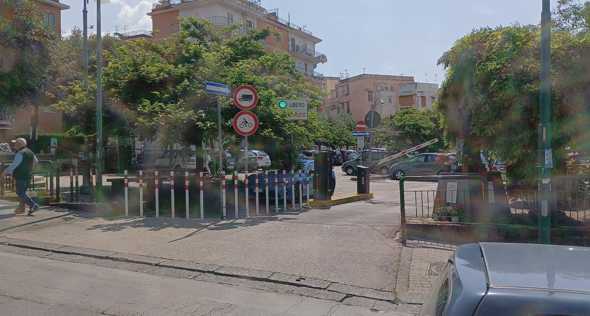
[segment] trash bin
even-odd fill
[[[330,189],[331,166],[330,161],[329,152],[323,151],[315,155],[315,161],[314,166],[315,170],[314,173],[316,176],[314,180],[315,194],[315,200],[331,200]]]
[[[358,166],[357,169],[357,193],[360,194],[369,194],[370,192],[370,175],[369,168],[365,166]]]

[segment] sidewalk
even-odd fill
[[[427,248],[403,247],[395,292],[398,298],[404,303],[419,304],[423,304],[430,293],[433,282],[437,279],[449,258],[454,253],[450,250]]]
[[[368,201],[333,207],[329,210],[312,210],[298,214],[282,214],[277,216],[214,222],[164,218],[127,218],[107,219],[98,217],[86,218],[75,216],[66,216],[67,221],[54,221],[3,233],[5,237],[117,252],[191,261],[201,263],[285,273],[320,279],[393,293],[395,282],[395,258],[399,257],[401,248],[394,238],[399,226],[399,220],[387,205],[372,205]]]
[[[22,215],[15,215],[14,210],[18,204],[0,199],[0,233],[20,227],[37,223],[40,223],[66,216],[70,214],[70,211],[59,209],[49,209],[43,208],[34,213],[32,216]]]

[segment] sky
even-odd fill
[[[541,16],[541,0],[262,0],[262,5],[268,9],[278,9],[281,17],[286,19],[289,15],[292,22],[304,27],[323,40],[316,49],[327,55],[328,63],[319,66],[317,71],[329,76],[339,76],[347,73],[351,76],[363,73],[402,75],[412,75],[419,81],[440,83],[444,78],[445,71],[437,65],[437,60],[461,37],[480,27],[519,24],[538,24]],[[145,14],[150,11],[154,0],[111,0],[110,4],[103,5],[103,32],[151,30],[151,18]],[[73,27],[82,25],[81,7],[84,0],[60,0],[72,7],[62,13],[62,30],[67,34]],[[89,1],[89,25],[96,24],[96,1]]]

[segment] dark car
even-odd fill
[[[395,163],[389,168],[392,179],[399,179],[405,176],[435,175],[446,172],[454,171],[457,158],[455,154],[437,153],[423,153],[410,158],[404,159]]]
[[[363,164],[369,167],[371,167],[379,161],[387,156],[389,154],[384,150],[375,149],[371,150],[366,150],[362,152],[354,159],[347,161],[342,164],[342,168],[343,172],[350,176],[356,175],[358,166]]]
[[[432,294],[428,299],[420,315],[425,316],[558,316],[590,316],[590,248],[548,245],[521,244],[481,243],[465,245],[458,248],[450,259],[434,286]]]

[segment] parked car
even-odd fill
[[[445,172],[451,172],[454,168],[457,159],[455,154],[441,153],[422,153],[410,158],[404,159],[395,163],[389,168],[392,179],[399,180],[402,176],[436,175]]]
[[[313,171],[315,166],[315,161],[314,159],[315,151],[309,150],[304,150],[298,155],[297,160],[297,165],[298,169],[300,169],[308,173]]]
[[[248,170],[266,169],[270,168],[272,164],[270,157],[267,153],[259,150],[248,150]],[[246,160],[244,156],[244,150],[241,150],[238,158],[237,156],[237,161],[236,166],[238,170],[243,171],[246,169]]]
[[[519,316],[523,315],[538,316],[560,315],[575,316],[590,315],[590,274],[588,266],[590,259],[590,248],[549,245],[523,244],[481,243],[460,246],[446,264],[434,285],[431,295],[427,299],[420,316]]]
[[[372,150],[366,150],[359,153],[357,157],[344,163],[341,168],[342,168],[343,172],[350,176],[353,176],[357,174],[357,167],[362,164],[366,165],[366,166],[370,167],[388,155],[387,151],[379,149],[374,149]]]

